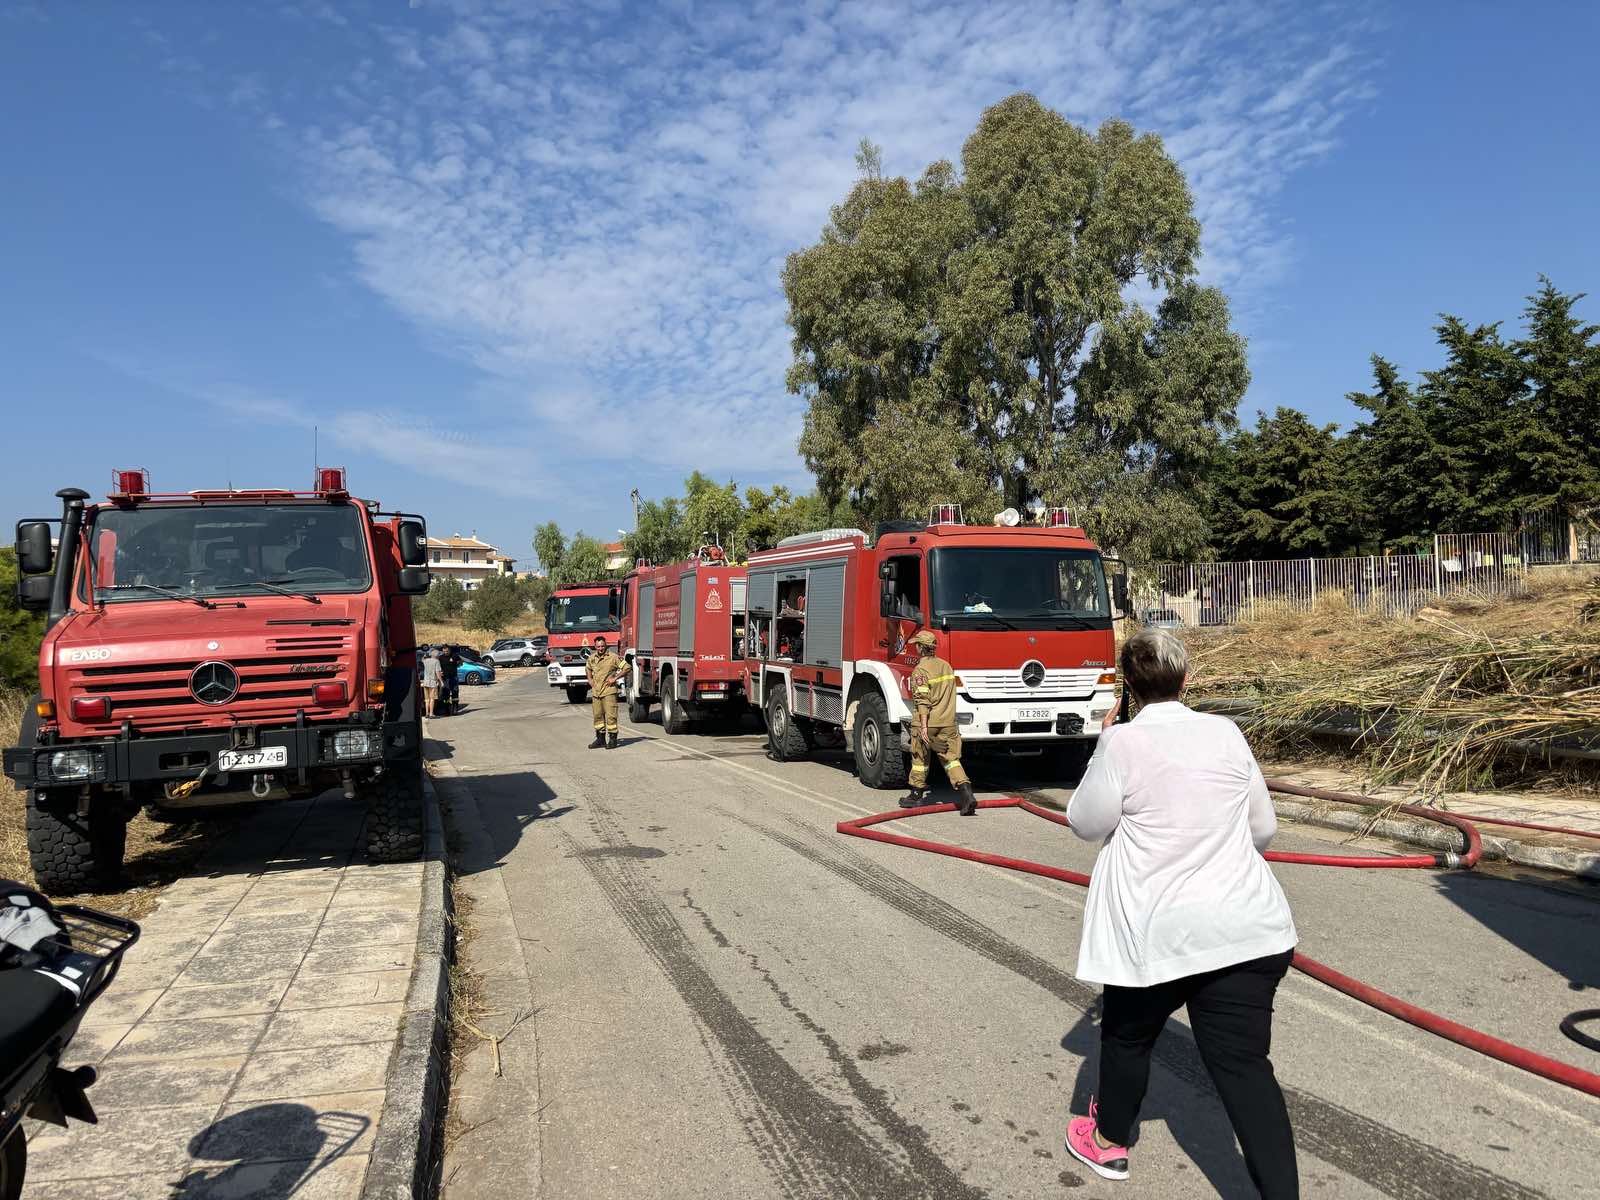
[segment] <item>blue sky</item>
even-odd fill
[[[314,425],[324,463],[346,464],[357,492],[428,513],[436,533],[474,530],[529,562],[531,528],[546,518],[608,538],[629,522],[628,492],[669,493],[692,467],[748,483],[808,484],[794,451],[802,405],[782,388],[789,352],[778,271],[785,253],[813,240],[852,180],[858,139],[880,143],[888,171],[911,174],[958,151],[984,106],[1024,88],[1083,124],[1120,114],[1162,135],[1188,174],[1205,230],[1203,275],[1229,291],[1255,376],[1244,411],[1290,403],[1330,422],[1353,418],[1343,393],[1366,386],[1374,350],[1413,373],[1436,363],[1429,330],[1437,311],[1512,322],[1541,270],[1567,290],[1600,289],[1595,5],[1399,4],[998,3],[549,5],[397,0],[368,4],[11,4],[0,10],[0,397],[7,439],[0,517],[47,513],[64,484],[102,490],[114,466],[148,466],[158,486],[299,485],[310,476]]]

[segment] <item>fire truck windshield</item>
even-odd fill
[[[98,510],[88,542],[96,601],[128,602],[224,595],[350,593],[365,591],[372,583],[371,563],[359,510],[351,504],[289,504],[209,505],[159,505]]]
[[[1001,623],[1010,628],[1053,628],[1065,624],[1079,628],[1109,628],[1111,615],[1103,567],[1094,551],[1044,547],[939,547],[929,556],[934,618],[954,626],[980,627],[986,623]]]
[[[605,594],[552,596],[546,606],[546,626],[549,633],[616,631],[620,629],[620,622],[612,611],[610,598]]]

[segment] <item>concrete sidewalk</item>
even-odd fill
[[[262,808],[204,860],[194,875],[170,886],[109,991],[92,1009],[67,1055],[67,1064],[97,1063],[101,1080],[89,1091],[100,1125],[39,1128],[29,1145],[28,1200],[288,1197],[304,1200],[360,1197],[391,1077],[418,948],[425,879],[442,889],[442,874],[422,863],[371,865],[360,849],[363,807],[332,791],[314,799]]]

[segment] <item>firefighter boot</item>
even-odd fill
[[[604,748],[605,744],[605,735],[603,730],[596,729],[594,735],[594,739],[589,743],[587,748],[592,749]]]
[[[606,749],[611,750],[617,749],[618,744],[618,733],[613,731],[608,733]]]
[[[959,811],[962,816],[971,816],[977,813],[977,800],[969,783],[962,783],[957,789],[959,797]]]
[[[924,806],[927,802],[925,787],[911,787],[907,796],[898,801],[898,806],[903,809],[909,809]]]

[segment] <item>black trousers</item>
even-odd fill
[[[1292,1132],[1283,1096],[1269,1060],[1273,998],[1293,955],[1288,951],[1144,988],[1109,986],[1104,987],[1097,1108],[1099,1132],[1108,1141],[1127,1146],[1146,1092],[1153,1048],[1169,1016],[1185,1005],[1198,1050],[1227,1111],[1250,1174],[1265,1200],[1291,1200],[1299,1195],[1297,1166]]]

